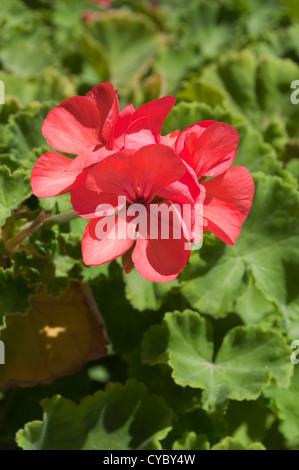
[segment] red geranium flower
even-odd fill
[[[235,128],[227,124],[215,121],[203,121],[189,127],[183,131],[176,142],[176,151],[186,163],[193,168],[200,183],[204,186],[206,193],[203,208],[203,215],[204,231],[208,229],[219,238],[230,245],[234,245],[236,240],[240,233],[241,227],[251,208],[254,192],[254,184],[251,174],[245,167],[239,166],[230,168],[234,161],[239,141],[239,134]],[[205,181],[208,176],[215,178]]]
[[[161,136],[162,124],[175,102],[175,97],[168,96],[145,104],[136,110],[131,103],[120,113],[116,89],[109,83],[103,83],[90,91],[87,95],[70,98],[52,109],[44,122],[42,130],[49,144],[60,151],[75,155],[74,160],[55,152],[47,152],[38,159],[32,173],[32,188],[35,195],[42,197],[50,197],[70,191],[74,210],[82,217],[93,220],[86,227],[82,245],[83,259],[87,265],[99,265],[121,256],[127,273],[134,266],[146,279],[162,282],[175,279],[184,267],[190,255],[190,241],[198,243],[202,237],[202,232],[208,229],[226,243],[233,245],[250,210],[254,192],[253,179],[245,167],[231,167],[235,158],[239,141],[238,132],[231,126],[217,121],[203,121],[189,127],[181,133],[176,131],[166,136]],[[145,210],[141,218],[133,218],[136,204]],[[125,231],[125,236],[114,236],[115,229]],[[184,211],[187,204],[190,210],[186,220]],[[156,232],[151,232],[153,219],[156,224]],[[165,227],[169,231],[166,238],[163,232]],[[99,235],[99,227],[107,229]],[[153,207],[157,210],[153,217]],[[178,238],[177,229],[181,232]]]
[[[175,103],[175,98],[170,95],[146,104],[135,110],[131,103],[120,113],[117,92],[110,83],[104,83],[95,87],[84,96],[76,96],[68,99],[51,110],[44,122],[42,132],[50,146],[62,152],[76,155],[75,160],[55,152],[47,152],[38,159],[33,169],[31,180],[33,194],[39,197],[50,197],[68,192],[82,171],[90,167],[115,152],[125,148],[136,150],[145,145],[162,142],[161,131],[162,125],[167,115]],[[174,141],[171,137],[163,137],[169,142]]]
[[[124,150],[108,157],[81,176],[80,182],[72,188],[72,204],[78,214],[87,218],[93,218],[86,228],[82,244],[83,261],[88,265],[96,265],[103,264],[125,254],[124,263],[127,273],[132,263],[144,278],[158,282],[174,280],[182,270],[190,256],[190,243],[191,235],[185,225],[178,206],[173,205],[176,201],[194,204],[192,192],[197,200],[200,195],[200,188],[191,172],[185,176],[189,170],[178,155],[168,146],[160,144],[151,144],[143,147],[136,152],[132,150]],[[142,223],[130,214],[130,207],[137,204],[146,210],[143,214],[146,229],[141,227]],[[155,222],[158,231],[153,235],[151,231],[153,203],[157,210]],[[97,236],[97,225],[108,224],[104,236]],[[123,237],[111,236],[111,233],[121,229],[124,233]],[[166,239],[160,234],[165,225],[168,231]],[[162,204],[168,208],[164,213],[158,215],[158,210],[162,210]],[[119,204],[119,195],[124,198],[123,206]],[[123,219],[121,209],[126,207],[126,215]],[[107,211],[108,203],[113,210]],[[190,188],[186,191],[186,180]],[[136,233],[136,241],[131,235]],[[179,226],[179,236],[176,232]]]

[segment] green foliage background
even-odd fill
[[[0,313],[1,340],[9,334],[11,350],[21,355],[31,346],[13,325],[16,319],[27,314],[37,287],[42,283],[48,294],[55,297],[68,290],[70,281],[88,284],[105,323],[111,344],[107,356],[84,365],[78,371],[45,384],[36,379],[30,388],[16,382],[14,387],[4,387],[4,375],[16,380],[8,359],[0,369],[0,449],[159,449],[299,449],[299,414],[297,404],[299,388],[299,367],[291,364],[291,342],[299,338],[299,106],[291,103],[291,83],[299,78],[299,4],[291,0],[190,0],[186,3],[179,0],[115,0],[105,9],[87,0],[11,0],[0,3],[0,78],[5,84],[6,102],[0,106],[0,220],[1,224]],[[78,219],[56,225],[42,224],[13,251],[10,242],[45,210],[48,216],[71,210],[69,195],[42,200],[31,195],[30,174],[36,159],[49,148],[41,133],[43,119],[54,105],[73,95],[83,94],[101,81],[111,81],[118,90],[122,108],[131,101],[135,106],[167,94],[176,95],[177,104],[165,122],[165,133],[205,119],[214,119],[234,125],[240,133],[240,144],[235,164],[246,166],[254,175],[256,190],[252,209],[234,248],[205,233],[202,250],[194,253],[179,279],[167,284],[155,284],[145,280],[134,271],[126,277],[117,261],[105,266],[88,268],[82,264],[80,244],[86,221]],[[92,12],[93,21],[83,21],[85,11]]]

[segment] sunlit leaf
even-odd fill
[[[6,328],[1,334],[1,340],[5,343],[6,363],[0,368],[0,390],[5,390],[10,387],[23,386],[30,386],[43,383],[50,383],[59,377],[76,372],[84,363],[106,355],[107,338],[104,325],[90,293],[84,285],[73,283],[66,293],[57,298],[50,297],[45,292],[43,286],[39,287],[36,294],[31,300],[31,308],[25,316],[6,316]]]
[[[263,388],[270,384],[271,377],[280,386],[287,387],[292,373],[292,365],[290,361],[290,351],[283,337],[277,332],[256,327],[238,327],[231,329],[224,338],[219,351],[214,350],[212,338],[212,331],[205,319],[195,312],[188,311],[182,312],[166,313],[162,327],[153,327],[145,335],[143,343],[143,357],[146,362],[154,363],[162,356],[167,355],[167,361],[172,369],[172,374],[174,381],[182,386],[189,386],[204,389],[203,400],[205,409],[211,409],[222,404],[226,399],[239,400],[254,400],[259,396]],[[158,346],[157,335],[160,335],[160,350]],[[163,339],[161,342],[160,329],[162,335]]]

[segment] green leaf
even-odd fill
[[[253,127],[243,122],[238,122],[235,126],[240,136],[240,141],[236,157],[234,163],[234,165],[247,167],[251,172],[262,171],[271,175],[281,175],[282,163],[278,159],[277,154],[272,146],[267,143],[260,131],[255,130]]]
[[[17,13],[26,14],[27,9],[23,2],[20,0],[11,0],[10,2],[1,4],[1,13],[5,19],[6,21],[13,15]]]
[[[258,442],[269,443],[268,437],[273,425],[275,426],[277,422],[276,418],[269,408],[267,402],[262,395],[257,401],[243,401],[241,402],[231,401],[226,412],[226,416],[225,420],[228,425],[227,430],[229,435],[244,442],[247,445],[253,442]]]
[[[109,274],[109,263],[107,263],[103,265],[93,266],[84,266],[82,270],[82,273],[84,282],[92,281],[97,278],[100,277],[108,278]]]
[[[220,106],[214,108],[206,103],[192,102],[179,102],[171,111],[167,117],[163,126],[163,134],[172,133],[175,129],[179,129],[182,131],[189,126],[202,120],[215,120],[225,122],[232,125],[239,121],[232,113]]]
[[[255,193],[253,205],[249,215],[243,225],[241,233],[234,247],[219,243],[218,247],[205,245],[200,251],[200,258],[195,254],[191,259],[183,274],[182,291],[186,296],[191,305],[205,313],[209,313],[217,317],[225,315],[227,311],[233,311],[235,303],[242,293],[249,280],[249,275],[253,277],[256,286],[270,302],[274,303],[280,313],[284,315],[287,327],[291,329],[291,322],[298,317],[299,309],[299,295],[297,287],[299,280],[299,228],[298,224],[299,210],[299,196],[297,191],[279,178],[268,176],[260,173],[255,176]]]
[[[294,17],[299,19],[299,9],[298,2],[295,0],[281,0],[283,4],[287,7],[289,11],[291,16],[295,16]]]
[[[196,252],[191,258],[188,265],[182,275],[181,291],[186,297],[191,306],[199,310],[204,313],[209,313],[217,318],[226,316],[228,312],[233,312],[236,299],[243,293],[248,281],[247,278],[246,266],[242,258],[238,256],[236,250],[228,250],[221,241],[210,246],[206,245],[200,250],[200,259]]]
[[[68,234],[59,233],[58,227],[50,228],[46,226],[41,226],[23,244],[24,249],[17,252],[13,255],[12,260],[14,265],[15,273],[25,278],[29,286],[35,286],[40,283],[43,283],[48,293],[54,296],[58,296],[62,292],[66,290],[70,280],[81,280],[81,268],[80,263],[82,259],[81,248],[81,239],[72,234]]]
[[[50,150],[42,134],[41,129],[44,120],[47,115],[53,106],[53,104],[51,103],[41,105],[37,103],[32,105],[28,109],[20,111],[10,117],[8,125],[6,127],[9,137],[9,142],[7,146],[7,150],[17,152],[19,165],[31,171],[37,157],[33,149],[38,149],[43,145],[48,147],[47,150]]]
[[[27,174],[22,170],[18,170],[12,173],[7,166],[1,166],[0,169],[0,226],[2,226],[7,218],[10,216],[13,209],[17,209],[23,201],[27,199],[31,194],[30,180]]]
[[[17,99],[13,97],[6,97],[5,102],[4,104],[0,106],[0,122],[1,124],[5,124],[8,122],[9,116],[15,114],[16,112],[20,110],[20,108]]]
[[[0,446],[1,450],[11,449],[15,450],[19,449],[14,439],[19,428],[23,428],[24,424],[30,421],[41,419],[42,414],[40,405],[40,401],[47,397],[51,397],[56,394],[63,394],[64,397],[78,402],[84,398],[90,391],[91,382],[88,378],[87,370],[88,366],[84,367],[74,375],[65,376],[58,379],[52,384],[46,385],[38,385],[33,387],[23,388],[14,388],[5,392],[0,411],[1,422],[0,427],[1,436],[5,437],[1,442]],[[10,420],[5,420],[4,417],[7,412],[13,409],[13,415]]]
[[[49,66],[44,72],[33,77],[27,78],[20,77],[0,70],[0,78],[5,84],[6,99],[11,96],[16,98],[21,105],[26,105],[35,101],[39,101],[43,102],[56,100],[57,104],[67,98],[77,94],[75,86],[76,80],[73,76],[68,77],[64,76],[60,71]]]
[[[27,285],[26,281],[23,277],[15,275],[13,269],[1,269],[0,270],[0,331],[4,326],[4,320],[6,315],[13,314],[26,314],[30,307],[30,297],[35,293],[35,289]]]
[[[225,21],[225,12],[221,9],[217,3],[198,2],[194,2],[188,10],[187,13],[188,17],[184,21],[189,25],[185,32],[186,40],[199,49],[200,53],[205,60],[210,60],[216,57],[221,51],[225,50],[234,33],[234,21]]]
[[[189,70],[194,67],[198,65],[198,55],[193,51],[186,47],[172,47],[166,49],[156,60],[154,65],[155,69],[159,71],[162,75],[166,83],[167,89],[167,93],[173,94],[179,87],[180,82]]]
[[[202,435],[197,435],[193,432],[189,432],[184,437],[179,440],[174,442],[173,446],[173,450],[212,450],[266,450],[262,444],[257,442],[247,445],[240,440],[232,437],[227,437],[222,440],[211,448],[210,449],[210,444],[207,440],[206,436]]]
[[[116,88],[121,88],[123,91],[132,89],[137,79],[146,74],[154,60],[161,46],[161,39],[157,31],[155,26],[145,15],[137,14],[123,10],[110,11],[101,13],[98,21],[89,25],[89,32],[94,39],[106,53],[106,56],[109,60],[109,79]],[[92,64],[97,70],[98,66],[97,61]]]
[[[99,309],[105,321],[109,337],[114,349],[119,353],[126,353],[132,350],[139,345],[144,331],[152,324],[161,321],[161,312],[147,309],[139,312],[135,310],[125,296],[125,286],[123,280],[122,269],[115,263],[110,263],[109,269],[110,273],[109,278],[98,277],[91,281],[90,284]]]
[[[217,444],[213,446],[211,450],[262,450],[266,450],[264,446],[260,443],[253,443],[249,445],[244,444],[243,442],[237,439],[231,437],[227,437]]]
[[[206,67],[200,77],[201,81],[207,83],[226,95],[221,104],[226,106],[234,113],[239,116],[244,116],[255,128],[262,130],[268,142],[272,144],[280,153],[284,152],[289,136],[298,136],[297,122],[298,110],[291,102],[291,83],[299,77],[299,65],[289,59],[282,59],[272,56],[257,58],[252,52],[245,50],[239,53],[229,52],[219,60],[219,64]],[[284,70],[283,75],[280,70]],[[195,82],[199,79],[195,78]]]
[[[243,294],[238,300],[236,306],[236,313],[240,316],[243,321],[245,325],[256,325],[264,327],[271,327],[278,323],[279,324],[281,317],[277,311],[272,303],[268,301],[264,294],[260,291],[257,288],[251,280],[246,290]]]
[[[85,59],[90,66],[94,68],[96,73],[101,81],[105,81],[109,79],[109,62],[107,54],[104,47],[89,34],[85,30],[82,35],[81,41],[81,45],[84,56]]]
[[[248,10],[246,17],[244,19],[244,24],[246,21],[246,31],[250,38],[258,39],[262,35],[264,31],[270,30],[274,30],[278,27],[281,14],[281,5],[275,0],[268,0],[268,2],[261,3],[259,0],[245,0]]]
[[[211,328],[205,319],[195,312],[187,310],[183,312],[167,313],[164,318],[164,323],[161,327],[164,332],[163,336],[165,348],[163,354],[168,356],[168,363],[172,369],[175,382],[182,386],[188,386],[204,389],[203,400],[204,408],[213,410],[217,406],[223,404],[227,399],[238,400],[254,400],[259,396],[263,388],[269,385],[272,378],[282,387],[287,387],[292,373],[292,365],[290,361],[290,351],[283,337],[277,332],[256,327],[237,327],[230,330],[225,337],[219,351],[214,350]],[[154,353],[157,342],[157,327],[153,327],[145,334],[143,342],[143,357],[146,362],[158,361],[162,351],[157,350],[157,355],[154,359]]]
[[[234,41],[236,32],[235,21],[237,16],[233,4],[226,5],[225,2],[206,2],[202,0],[189,0],[187,9],[178,1],[173,1],[162,0],[159,10],[161,11],[168,26],[176,34],[179,43],[185,45],[187,49],[196,51],[198,65],[205,61],[210,61],[218,56],[229,47],[238,46],[238,42]]]
[[[293,158],[287,163],[286,167],[295,177],[299,179],[299,159]]]
[[[179,286],[178,279],[167,283],[155,283],[145,279],[134,269],[130,274],[124,274],[124,281],[126,285],[125,290],[126,296],[134,308],[140,311],[143,311],[147,309],[158,310],[161,306],[165,297],[169,291]]]
[[[28,78],[37,75],[38,75],[51,64],[53,67],[58,65],[57,57],[54,52],[50,39],[50,31],[44,26],[38,25],[31,31],[23,31],[8,38],[2,37],[2,41],[0,53],[0,58],[5,70],[17,76]]]
[[[177,451],[184,450],[209,450],[210,446],[209,442],[207,441],[207,437],[203,435],[197,435],[193,432],[190,432],[185,434],[182,438],[174,442],[173,447],[172,449]]]
[[[142,362],[142,358],[140,352],[140,347],[133,349],[132,352],[123,354],[122,357],[127,365],[127,371],[129,376],[141,382],[145,383],[150,393],[156,394],[164,398],[170,408],[174,410],[176,418],[201,407],[201,391],[190,387],[186,387],[184,388],[174,382],[171,376],[171,370],[167,364],[158,364],[154,366],[145,364]],[[156,345],[159,349],[159,336],[155,337],[156,341]],[[161,325],[156,325],[158,329]],[[161,341],[163,345],[163,337]],[[156,350],[156,357],[157,355],[157,348]]]
[[[79,31],[83,24],[82,19],[82,14],[86,11],[94,11],[99,12],[99,6],[96,4],[94,4],[88,0],[61,0],[50,3],[54,3],[54,10],[52,18],[53,24],[55,26],[57,39],[63,46],[65,49],[67,46],[66,41],[70,39],[75,39],[77,36],[78,31]]]
[[[211,84],[207,83],[200,79],[195,80],[188,80],[183,83],[183,88],[180,92],[178,97],[181,102],[187,101],[188,102],[201,104],[204,103],[214,108],[218,105],[221,106],[225,103],[225,99],[226,97],[224,92]]]
[[[280,425],[279,427],[284,436],[288,439],[299,439],[299,412],[297,404],[297,400],[299,383],[299,369],[297,364],[294,369],[294,374],[292,378],[291,383],[288,389],[283,389],[271,386],[263,392],[264,396],[270,400],[272,409],[278,417],[280,421]]]
[[[42,400],[44,412],[43,422],[37,421],[27,424],[24,429],[17,433],[17,444],[25,450],[122,450],[149,448],[157,445],[159,440],[163,439],[168,432],[171,421],[172,413],[163,400],[157,396],[148,394],[145,386],[133,380],[129,380],[124,386],[117,383],[112,383],[107,386],[106,391],[99,391],[95,395],[87,397],[77,406],[72,402],[56,395],[50,400]]]

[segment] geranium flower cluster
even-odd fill
[[[144,278],[152,281],[163,282],[175,279],[183,269],[190,256],[192,247],[201,240],[203,231],[209,230],[226,243],[234,245],[251,207],[254,191],[253,181],[248,169],[240,166],[231,167],[235,158],[239,141],[238,132],[232,126],[216,121],[200,121],[181,132],[177,130],[167,136],[161,135],[163,122],[175,103],[175,97],[169,96],[144,104],[136,110],[131,103],[120,112],[117,92],[110,83],[102,83],[83,96],[72,97],[52,109],[43,123],[42,132],[50,146],[63,153],[72,154],[76,158],[70,158],[53,151],[43,154],[37,161],[33,169],[31,181],[33,193],[39,197],[51,197],[70,192],[73,208],[79,216],[92,220],[87,224],[82,243],[83,261],[88,265],[100,265],[122,256],[124,268],[128,273],[134,266]],[[136,206],[140,213],[136,218]]]

